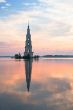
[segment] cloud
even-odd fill
[[[5,0],[0,0],[0,3],[5,3],[7,1]]]
[[[0,42],[0,48],[3,47],[8,47],[10,45],[6,42]]]
[[[5,6],[1,6],[1,9],[5,9],[6,7]]]
[[[56,36],[57,37],[61,37],[59,36],[64,37],[66,37],[64,36],[68,37],[66,36],[71,35],[70,31],[72,27],[70,27],[72,26],[61,22],[52,22],[50,26],[47,27],[49,27],[48,32],[49,30],[49,35],[55,37]]]
[[[10,7],[12,5],[9,3],[4,4],[8,7]]]

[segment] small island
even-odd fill
[[[32,57],[31,58],[29,54],[26,56],[21,56],[20,52],[19,54],[14,54],[16,55],[12,58],[19,59],[30,59],[35,58],[33,59],[37,59],[41,56],[35,55]]]

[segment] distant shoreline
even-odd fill
[[[13,56],[0,56],[0,58],[11,58]]]
[[[73,55],[45,55],[41,57],[48,58],[73,58]]]
[[[43,55],[45,56],[40,56],[40,58],[73,58],[73,55]],[[0,56],[0,58],[14,58],[14,56]]]

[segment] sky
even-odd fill
[[[32,43],[33,50],[34,54],[44,55],[47,54],[65,54],[72,55],[73,53],[73,0],[0,0],[0,55],[14,55],[14,54],[19,52],[22,54],[24,53],[25,47],[25,41],[27,29],[28,21],[29,21],[31,33]]]

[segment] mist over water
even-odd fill
[[[65,58],[59,59],[61,58],[56,59],[54,58],[34,60],[18,60],[7,58],[0,58],[0,110],[73,110],[73,59],[69,58],[70,59]]]

